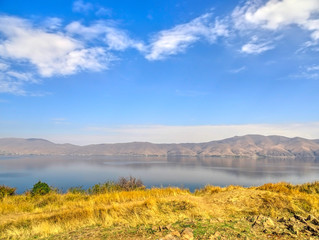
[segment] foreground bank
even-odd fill
[[[319,182],[300,185],[291,185],[286,183],[268,184],[258,187],[245,188],[237,186],[231,186],[224,188],[209,186],[192,193],[185,189],[173,188],[159,188],[124,191],[114,189],[105,193],[90,194],[77,191],[61,194],[54,192],[44,195],[36,195],[28,194],[12,196],[4,196],[0,201],[0,239],[28,239],[32,238],[41,239],[311,239],[318,239],[319,233]]]

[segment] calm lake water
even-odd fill
[[[197,188],[200,188],[208,184],[220,186],[226,186],[231,184],[244,186],[261,185],[268,182],[276,182],[283,181],[290,182],[295,184],[315,181],[319,181],[319,161],[314,159],[291,160],[277,159],[247,159],[225,158],[170,158],[158,157],[154,158],[138,157],[115,157],[93,156],[88,157],[70,156],[66,157],[38,156],[22,156],[18,157],[6,156],[0,156],[0,185],[5,185],[17,188],[17,192],[21,193],[28,189],[32,188],[33,184],[40,180],[45,182],[64,191],[71,187],[80,186],[87,188],[97,183],[101,183],[110,180],[116,181],[119,177],[123,177],[133,176],[141,179],[147,187],[158,186],[175,186],[188,188],[192,191]]]

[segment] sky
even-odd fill
[[[319,139],[319,0],[230,0],[226,1],[200,0],[135,0],[87,0],[31,0],[0,0],[0,137],[44,138],[59,143],[87,144],[144,141],[157,143],[202,142],[249,134],[278,135]]]

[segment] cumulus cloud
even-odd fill
[[[235,28],[239,30],[248,31],[254,29],[261,32],[262,30],[274,32],[282,31],[284,28],[296,26],[309,32],[312,42],[308,42],[307,46],[318,42],[319,38],[319,20],[318,16],[319,12],[319,0],[305,0],[301,1],[297,0],[270,0],[265,3],[263,1],[255,0],[248,1],[242,6],[237,7],[232,14]]]
[[[41,29],[33,27],[29,21],[18,18],[5,16],[0,18],[0,32],[6,37],[0,44],[0,54],[3,58],[14,59],[24,61],[28,61],[36,66],[40,74],[45,77],[49,77],[55,74],[72,74],[82,69],[99,70],[105,67],[102,63],[108,62],[108,54],[101,48],[96,47],[92,48],[85,48],[82,43],[58,32],[56,33],[49,33]]]
[[[28,20],[13,17],[3,16],[0,19],[0,32],[4,35],[5,39],[0,42],[0,54],[2,58],[29,62],[37,68],[40,75],[44,77],[50,77],[57,74],[67,75],[69,74],[73,74],[83,69],[86,70],[99,70],[107,67],[106,65],[111,59],[110,55],[102,48],[97,47],[87,48],[80,42],[60,32],[51,33],[39,28],[34,27]]]
[[[25,93],[22,87],[28,83],[38,83],[33,75],[37,74],[41,77],[51,77],[55,75],[67,75],[74,74],[80,71],[88,70],[93,71],[99,71],[108,68],[108,64],[115,59],[105,48],[96,46],[90,47],[86,47],[85,43],[69,36],[62,32],[57,30],[62,22],[58,19],[48,19],[49,22],[55,23],[54,28],[46,28],[44,25],[36,27],[31,21],[17,17],[5,16],[0,16],[0,31],[1,35],[0,42],[0,55],[1,59],[0,64],[1,80],[0,91],[13,93],[22,95]],[[12,64],[17,65],[21,64],[24,68],[24,72],[12,71]]]
[[[265,28],[270,29],[277,29],[288,25],[295,24],[302,26],[308,25],[312,22],[311,18],[312,14],[319,13],[319,4],[318,0],[305,0],[301,1],[297,0],[269,0],[266,4],[261,6],[255,10],[254,7],[249,8],[245,15],[245,19],[249,22],[260,25]]]
[[[155,35],[152,39],[149,47],[149,51],[146,57],[149,60],[155,60],[162,59],[170,55],[173,55],[184,51],[188,47],[192,44],[201,39],[204,39],[211,43],[216,41],[217,37],[222,36],[227,36],[228,32],[227,27],[221,22],[217,20],[213,23],[212,20],[212,13],[207,13],[187,23],[178,25],[169,30],[165,30],[161,31]]]

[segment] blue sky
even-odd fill
[[[147,0],[133,1],[64,1],[40,1],[0,0],[0,137],[35,137],[44,138],[57,142],[68,142],[79,144],[139,141],[162,142],[203,142],[237,135],[252,134],[299,136],[309,138],[319,138],[319,0],[210,1],[206,0],[170,1]]]

